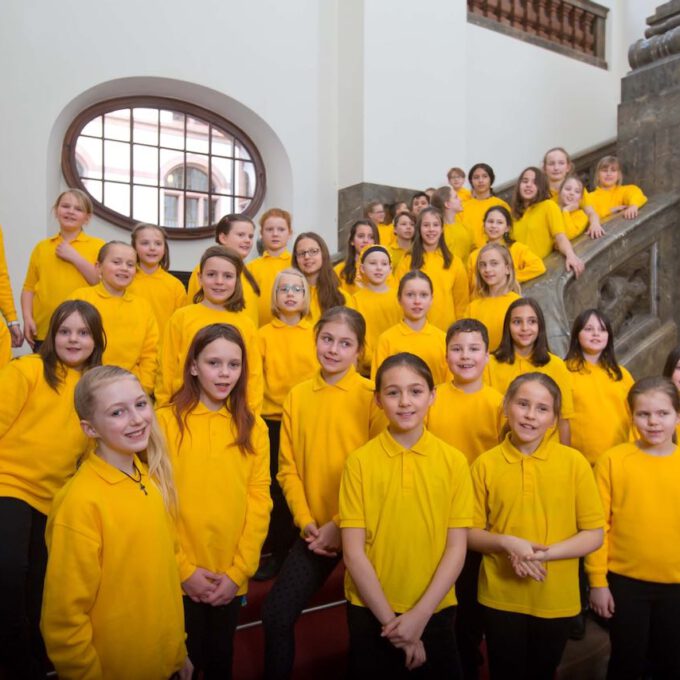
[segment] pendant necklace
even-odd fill
[[[140,490],[143,491],[144,495],[148,495],[148,491],[142,481],[142,473],[133,461],[133,469],[135,473],[139,473],[139,479],[137,479],[132,475],[128,473],[123,470],[119,470],[135,483],[139,485]]]

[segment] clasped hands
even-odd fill
[[[203,603],[218,606],[229,604],[237,594],[238,590],[238,585],[231,580],[226,574],[221,574],[215,573],[198,566],[189,578],[182,582],[182,587],[184,591],[191,600],[197,603]]]
[[[524,578],[528,577],[538,581],[544,581],[547,575],[547,571],[543,563],[548,560],[548,546],[530,541],[514,536],[506,536],[503,543],[503,547],[509,558],[511,565],[517,576]]]

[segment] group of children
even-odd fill
[[[544,166],[522,172],[512,211],[492,195],[493,171],[483,163],[470,170],[473,195],[466,197],[455,172],[450,187],[417,197],[417,215],[401,210],[390,228],[377,202],[351,230],[347,258],[334,271],[327,246],[315,232],[300,233],[289,253],[290,213],[272,208],[259,219],[264,255],[245,265],[255,238],[255,224],[242,214],[223,217],[189,284],[189,295],[169,272],[169,247],[162,228],[139,224],[128,243],[99,241],[82,231],[93,210],[85,194],[69,189],[54,204],[61,232],[35,247],[22,296],[25,335],[37,353],[9,362],[0,373],[14,398],[0,408],[0,517],[2,592],[0,663],[12,677],[43,677],[48,656],[60,677],[150,678],[229,677],[239,609],[268,534],[274,584],[263,606],[266,678],[290,677],[294,661],[296,619],[342,558],[346,566],[350,677],[407,676],[416,669],[425,677],[477,677],[480,638],[485,635],[492,678],[551,677],[561,658],[572,618],[581,611],[577,563],[586,556],[592,608],[611,622],[613,677],[637,677],[649,660],[670,677],[680,673],[680,660],[672,629],[680,606],[680,577],[673,545],[660,554],[656,544],[680,531],[680,508],[671,487],[678,479],[675,431],[679,421],[680,352],[669,357],[663,378],[634,381],[615,359],[611,325],[596,309],[587,310],[575,320],[565,361],[550,353],[541,306],[520,294],[518,283],[544,272],[543,256],[518,237],[561,250],[575,273],[579,267],[548,191],[561,181],[568,213],[584,211],[593,237],[601,235],[596,199],[585,201],[565,167],[560,180],[552,149]],[[605,209],[631,218],[645,199],[629,188]],[[18,344],[16,317],[4,302],[11,343]]]

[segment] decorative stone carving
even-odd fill
[[[680,53],[680,0],[672,0],[657,8],[655,14],[647,19],[648,28],[645,32],[645,38],[637,41],[629,48],[628,59],[632,69],[636,69],[668,56]]]

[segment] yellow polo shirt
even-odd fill
[[[514,241],[509,248],[510,255],[513,261],[517,281],[522,283],[542,275],[546,271],[546,267],[542,259],[535,254],[529,247],[522,243]],[[476,285],[476,267],[480,249],[475,249],[470,254],[467,267],[471,293]]]
[[[430,432],[463,453],[470,464],[481,454],[498,444],[503,421],[503,396],[494,389],[485,385],[478,392],[466,393],[450,381],[437,386],[435,400],[428,413],[426,420],[426,426]]]
[[[0,371],[0,382],[8,398],[4,399],[0,411],[0,496],[20,499],[43,514],[47,514],[55,494],[75,472],[78,459],[86,450],[88,441],[80,426],[73,402],[74,389],[82,374],[78,370],[65,367],[59,375],[64,379],[55,392],[44,379],[42,358],[38,355],[28,355],[12,361]]]
[[[269,462],[269,443],[267,427],[260,418],[256,419],[251,438],[255,453],[242,452],[235,443],[236,434],[232,416],[225,408],[212,412],[200,403],[186,415],[184,432],[182,437],[172,406],[161,407],[157,412],[159,424],[167,442],[179,504],[177,527],[181,548],[180,577],[183,582],[199,567],[225,574],[239,586],[239,596],[247,591],[248,579],[257,571],[262,545],[267,533],[271,508]]]
[[[167,404],[171,397],[182,385],[184,365],[189,348],[197,332],[208,325],[220,323],[234,325],[241,334],[246,348],[248,365],[248,402],[252,409],[259,414],[262,403],[263,384],[261,356],[258,350],[257,331],[252,321],[245,311],[235,312],[224,310],[214,310],[200,303],[188,305],[177,310],[169,320],[162,339],[159,357],[159,368],[155,392],[156,401],[159,406]]]
[[[319,371],[313,378],[293,387],[284,401],[280,443],[278,481],[282,488],[295,523],[301,530],[308,524],[315,521],[318,527],[332,520],[337,521],[340,479],[347,455],[384,429],[387,422],[375,402],[373,383],[360,375],[351,367],[347,374],[335,385],[326,384]]]
[[[476,297],[471,300],[465,315],[467,317],[475,319],[481,322],[486,326],[489,336],[489,350],[493,352],[497,348],[501,341],[504,321],[507,310],[512,303],[521,297],[520,295],[511,291],[502,295],[494,297]]]
[[[602,508],[590,467],[581,454],[570,447],[545,439],[532,455],[522,454],[511,442],[508,436],[501,444],[481,455],[471,467],[475,502],[473,526],[497,534],[508,534],[549,546],[569,538],[582,530],[596,529],[605,526]],[[478,599],[481,604],[495,609],[546,618],[570,617],[580,613],[578,558],[544,562],[547,576],[542,582],[516,576],[506,553],[491,553],[483,556],[479,579]]]
[[[139,380],[143,388],[149,393],[153,391],[158,366],[157,361],[159,334],[157,323],[150,304],[145,300],[126,291],[122,296],[112,296],[101,282],[96,285],[78,289],[71,294],[70,299],[79,299],[89,302],[100,312],[107,341],[102,363],[119,366],[132,372]]]
[[[259,345],[262,361],[264,384],[264,394],[262,412],[263,417],[274,420],[281,420],[283,402],[292,387],[312,377],[318,369],[318,364],[313,327],[309,318],[304,318],[292,327],[275,317],[272,321],[258,330]]]
[[[375,571],[387,600],[394,612],[402,613],[412,609],[426,591],[444,553],[448,529],[469,527],[472,523],[472,490],[467,462],[463,454],[425,430],[416,444],[410,449],[404,449],[386,430],[349,456],[344,470],[340,492],[340,528],[363,528],[366,534],[365,552]],[[345,594],[351,604],[365,606],[350,574],[345,571]],[[435,611],[458,604],[453,587],[437,606]]]
[[[616,207],[634,205],[641,208],[648,200],[641,188],[635,185],[619,185],[609,189],[598,187],[589,194],[589,202],[598,214],[601,219],[612,217],[612,209]]]
[[[657,583],[680,583],[680,497],[678,493],[678,481],[680,477],[680,452],[677,447],[669,456],[656,456],[642,451],[635,443],[625,442],[607,451],[598,460],[595,466],[595,477],[604,510],[606,522],[604,544],[600,549],[586,557],[586,567],[591,587],[607,587],[607,571],[632,578]]]
[[[308,315],[313,325],[321,318],[322,312],[319,300],[317,285],[310,285],[310,307]],[[339,286],[338,291],[341,295],[343,299],[343,305],[351,307],[352,304],[351,299],[351,295],[341,288]]]
[[[447,223],[443,225],[445,241],[450,251],[459,257],[463,263],[466,263],[469,255],[473,248],[473,240],[469,229],[462,223],[461,213],[456,214],[456,221],[452,223]]]
[[[292,267],[292,256],[289,251],[285,250],[280,254],[275,256],[266,251],[259,257],[253,260],[248,264],[248,268],[260,288],[260,295],[258,299],[258,317],[260,328],[272,320],[271,303],[272,288],[277,275],[280,271]]]
[[[549,198],[528,207],[521,218],[515,220],[512,230],[512,235],[515,240],[528,246],[537,256],[544,258],[551,254],[554,248],[554,241],[556,234],[565,233],[566,229],[563,214],[557,204]]]
[[[138,268],[135,277],[127,290],[130,293],[144,299],[150,304],[161,335],[170,316],[178,309],[188,304],[187,293],[181,281],[168,272],[159,267],[155,272],[149,274]]]
[[[484,230],[484,217],[489,208],[496,206],[503,206],[509,211],[511,210],[510,206],[503,200],[495,196],[491,196],[486,199],[477,199],[472,197],[464,203],[464,208],[462,216],[462,220],[470,232],[475,247],[480,248],[485,244],[487,239]]]
[[[119,470],[92,454],[83,463],[76,474],[56,496],[47,522],[46,539],[49,554],[42,607],[41,628],[48,654],[60,678],[74,678],[166,680],[181,668],[186,657],[183,606],[175,549],[176,543],[174,528],[155,483],[148,478],[145,466],[135,457],[146,492]]]
[[[574,240],[586,230],[589,222],[589,218],[583,210],[578,209],[570,212],[564,210],[562,211],[565,227],[565,233],[570,240]]]
[[[51,315],[59,304],[69,298],[74,291],[90,284],[72,264],[61,259],[56,254],[56,248],[64,240],[60,233],[41,241],[34,248],[30,258],[23,289],[33,293],[33,317],[37,327],[37,338],[43,341],[46,336]],[[69,244],[85,259],[93,264],[96,262],[100,249],[105,245],[105,241],[82,232]]]

